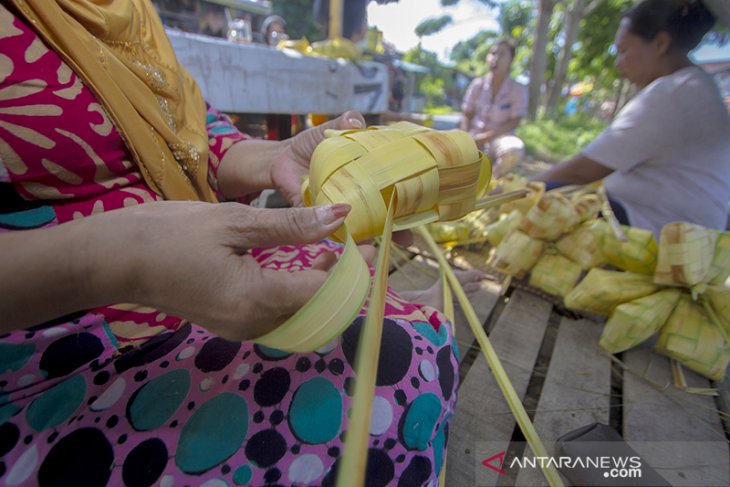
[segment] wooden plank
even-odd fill
[[[334,59],[306,56],[292,50],[280,51],[261,44],[239,44],[216,38],[172,30],[167,32],[178,58],[198,83],[204,96],[218,110],[237,113],[264,113],[297,114],[312,113],[337,114],[353,109],[369,114],[382,113],[387,108],[388,88],[387,66],[377,62],[361,61],[356,64],[343,59]]]
[[[624,361],[630,371],[624,371],[624,385],[623,436],[642,457],[670,483],[675,486],[693,485],[712,486],[730,486],[730,449],[719,417],[714,398],[682,392],[673,387],[669,360],[647,348],[640,348],[624,353]],[[685,369],[687,382],[690,387],[709,387],[709,381]],[[661,387],[652,386],[644,377]]]
[[[723,381],[715,381],[711,384],[718,389],[719,396],[717,401],[719,410],[722,412],[722,419],[726,434],[730,435],[730,373],[726,373]]]
[[[437,264],[433,261],[416,255],[412,260],[408,261],[401,260],[393,261],[395,271],[390,274],[389,279],[389,286],[398,291],[428,289],[438,278],[439,272]]]
[[[486,248],[480,252],[459,248],[455,248],[452,253],[454,263],[459,266],[478,269],[486,273],[493,273],[494,269],[487,265],[487,252]]]
[[[451,424],[449,439],[446,485],[460,487],[479,485],[494,485],[497,479],[495,473],[480,464],[484,459],[507,449],[516,424],[508,405],[484,357],[480,356],[474,363],[467,376],[462,378],[457,409]],[[547,301],[516,289],[490,335],[490,339],[519,397],[524,397],[548,322],[552,306]]]
[[[580,427],[597,421],[608,424],[609,420],[611,377],[611,361],[607,354],[600,349],[598,342],[601,333],[602,325],[588,320],[575,320],[563,317],[560,323],[554,348],[534,419],[535,427],[550,455],[555,455],[555,441],[561,436]],[[540,469],[527,468],[518,471],[516,485],[544,486],[548,485]],[[527,447],[524,455],[533,455]]]

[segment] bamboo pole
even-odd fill
[[[329,32],[328,39],[337,39],[342,37],[343,9],[343,0],[330,0],[329,21]]]

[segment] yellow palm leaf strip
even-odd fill
[[[390,202],[376,265],[376,269],[369,301],[367,315],[361,331],[355,362],[356,379],[352,410],[349,420],[342,460],[337,477],[337,487],[360,487],[364,485],[366,468],[373,395],[374,395],[381,343],[387,285],[389,256],[391,243],[394,209],[396,196],[392,194]]]
[[[379,189],[372,180],[369,173],[359,165],[352,163],[339,170],[329,178],[328,183],[316,197],[314,201],[315,205],[325,205],[333,203],[348,203],[352,208],[345,220],[345,224],[349,232],[351,232],[354,240],[359,241],[369,238],[382,232],[382,226],[388,211]]]
[[[489,191],[490,185],[492,178],[492,165],[490,159],[484,154],[480,152],[482,169],[480,173],[479,179],[477,185],[477,198],[481,197],[484,194]]]
[[[439,480],[439,487],[445,487],[446,485],[446,457],[444,457],[444,460],[442,469],[441,474]]]
[[[459,131],[446,132],[430,131],[414,135],[412,138],[419,143],[430,153],[439,169],[439,190],[438,199],[440,220],[447,220],[459,218],[473,210],[479,182],[483,171],[488,170],[479,152],[469,134]]]
[[[370,283],[369,270],[354,241],[348,234],[343,254],[330,272],[330,276],[310,300],[283,324],[269,333],[254,340],[255,343],[291,352],[309,352],[320,348],[334,339],[352,322],[360,311],[366,298]]]
[[[444,314],[452,325],[452,334],[455,340],[456,338],[456,333],[455,316],[453,300],[451,288],[443,266],[441,266],[439,270],[439,276],[441,281],[443,302],[443,312]],[[446,487],[446,469],[448,456],[446,451],[444,454],[444,458],[439,479],[439,487]]]
[[[313,154],[312,159],[319,162],[310,166],[309,177],[310,192],[314,195],[318,194],[330,175],[336,172],[336,170],[361,156],[367,152],[365,148],[348,138],[344,137],[335,137],[327,139],[318,145]]]
[[[485,197],[478,200],[475,204],[475,209],[486,209],[524,198],[531,192],[526,189],[520,189],[518,190],[511,191],[491,196]]]
[[[601,201],[601,211],[604,218],[609,224],[615,236],[618,240],[624,242],[628,240],[623,230],[621,225],[613,212],[604,187],[605,186],[601,185],[597,189],[597,193]]]
[[[438,198],[439,176],[439,171],[434,167],[417,176],[399,182],[395,184],[395,188],[399,196],[395,216],[396,219],[403,217],[407,218],[411,216],[426,212],[432,217],[437,216],[432,210],[437,207]]]
[[[536,457],[547,457],[548,453],[540,439],[502,365],[474,310],[459,283],[453,271],[440,250],[423,226],[416,229],[427,243],[438,260],[448,279],[455,293],[459,303],[479,343],[484,355],[519,426]],[[548,482],[551,487],[563,486],[563,482],[554,466],[547,462],[542,465],[543,472]]]
[[[450,285],[445,271],[443,267],[441,267],[439,273],[441,281],[443,301],[443,313],[452,324],[452,333],[455,338],[455,317],[452,293]]]

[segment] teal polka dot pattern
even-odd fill
[[[451,416],[448,416],[441,424],[437,433],[433,441],[434,457],[434,465],[436,476],[440,475],[441,468],[443,467],[443,453],[445,450],[446,444],[445,429]]]
[[[149,431],[161,426],[171,418],[185,398],[190,388],[190,375],[185,369],[179,369],[164,374],[152,380],[143,386],[132,396],[128,409],[129,420],[135,429],[139,431]]]
[[[236,485],[247,485],[250,480],[252,475],[252,471],[250,467],[246,465],[244,465],[235,470],[233,480]]]
[[[259,351],[266,357],[274,359],[280,359],[285,358],[291,355],[291,353],[277,349],[261,345],[258,346]]]
[[[2,406],[0,406],[0,425],[2,425],[21,410],[21,407],[8,401],[6,394],[0,394],[0,403],[5,404]]]
[[[434,435],[434,431],[441,412],[441,402],[436,394],[428,393],[419,396],[411,403],[406,414],[402,430],[404,441],[408,448],[421,451],[426,450],[431,439]]]
[[[11,213],[6,213],[0,214],[0,228],[13,229],[28,229],[37,228],[55,221],[55,212],[52,206],[42,206],[32,209]]]
[[[18,344],[0,343],[0,373],[4,373],[10,371],[14,372],[23,367],[32,356],[36,348],[34,344]]]
[[[29,425],[38,432],[55,427],[66,421],[83,402],[86,392],[86,383],[83,376],[75,376],[58,384],[45,392],[32,402],[26,411],[26,419]]]
[[[317,377],[302,384],[295,393],[291,405],[289,419],[293,433],[305,443],[314,444],[320,444],[334,439],[339,433],[341,425],[342,399],[340,393],[329,380]]]
[[[183,472],[191,474],[204,472],[224,461],[236,452],[241,446],[246,435],[248,427],[248,408],[245,399],[231,393],[223,393],[211,399],[204,404],[192,415],[183,428],[179,441],[175,460],[177,465]]]
[[[413,327],[422,335],[434,345],[440,347],[445,344],[449,337],[448,331],[445,326],[441,326],[438,333],[431,324],[422,322],[414,322]]]

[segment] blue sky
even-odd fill
[[[400,0],[399,2],[382,5],[372,2],[368,6],[369,24],[383,31],[385,40],[393,44],[399,51],[404,52],[418,44],[418,38],[414,32],[416,26],[426,19],[448,14],[454,19],[454,23],[435,35],[422,38],[422,43],[424,48],[437,54],[442,61],[447,61],[451,48],[460,41],[467,40],[483,30],[498,30],[497,11],[488,8],[476,0],[462,0],[454,7],[441,7],[440,0]],[[722,47],[714,46],[703,46],[695,53],[695,61],[730,60],[730,43]]]

